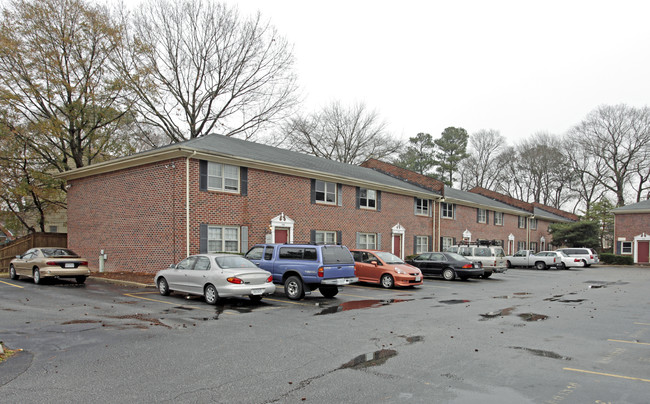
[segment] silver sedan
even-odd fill
[[[216,304],[219,298],[230,297],[248,296],[253,302],[259,302],[263,296],[273,294],[275,290],[271,273],[259,268],[250,261],[238,255],[224,254],[201,254],[187,257],[176,265],[171,264],[169,268],[160,271],[156,274],[154,279],[161,295],[168,295],[172,291],[203,296],[208,304]]]

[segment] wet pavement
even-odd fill
[[[34,285],[29,281],[0,280],[0,338],[7,347],[25,349],[16,357],[0,365],[0,394],[3,402],[90,401],[114,402],[143,401],[280,403],[285,402],[497,402],[501,403],[644,402],[650,390],[647,349],[650,344],[649,271],[637,268],[594,268],[564,271],[511,270],[488,279],[461,283],[427,278],[421,287],[386,290],[377,286],[355,285],[344,288],[335,299],[325,299],[316,290],[299,302],[286,299],[281,290],[257,303],[244,299],[224,299],[215,306],[207,305],[201,297],[180,295],[160,296],[155,289],[131,287],[90,280],[84,285],[61,283]]]

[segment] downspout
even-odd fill
[[[186,257],[190,255],[190,204],[189,200],[190,196],[190,188],[189,184],[190,172],[189,168],[190,160],[196,153],[196,151],[193,151],[192,155],[186,158]]]
[[[440,246],[441,240],[441,204],[443,203],[444,199],[445,198],[443,198],[439,200],[438,207],[438,236],[436,239],[436,251],[441,251],[441,244]],[[434,234],[435,236],[435,232],[434,230]]]

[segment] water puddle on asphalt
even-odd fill
[[[354,358],[348,362],[342,365],[339,369],[362,369],[374,366],[378,366],[382,365],[389,359],[397,355],[397,351],[390,349],[382,349],[370,354],[366,354],[360,355]]]
[[[406,340],[408,344],[412,344],[417,342],[421,342],[424,341],[424,337],[422,336],[401,336],[407,339]]]
[[[519,314],[519,317],[528,322],[538,321],[542,321],[547,319],[548,317],[547,315],[532,313],[521,313],[523,314]]]
[[[511,314],[511,312],[516,308],[514,307],[510,307],[508,308],[507,308],[496,311],[485,313],[479,315],[483,318],[478,321],[483,321],[488,320],[492,318],[507,316]]]
[[[583,282],[591,285],[588,286],[589,289],[596,288],[603,288],[609,286],[615,286],[626,285],[630,283],[618,280],[620,281],[611,282],[613,281],[605,281],[591,280],[590,280]]]
[[[566,356],[563,356],[551,351],[540,350],[538,349],[534,349],[522,347],[511,346],[510,348],[525,351],[537,356],[555,359],[566,360],[571,360],[571,358]]]
[[[469,303],[470,301],[471,300],[458,299],[454,299],[452,300],[448,300],[440,301],[440,303],[449,304],[456,304]]]
[[[389,305],[394,303],[398,303],[411,301],[414,299],[392,299],[378,300],[373,299],[369,300],[350,301],[342,303],[336,306],[327,307],[314,315],[321,315],[334,314],[334,313],[352,310],[364,309],[380,307]]]
[[[560,299],[564,296],[562,295],[554,295],[553,297],[544,299],[544,301],[554,301],[564,303],[578,303],[588,300],[586,299]]]

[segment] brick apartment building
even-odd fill
[[[528,246],[537,250],[549,247],[548,223],[572,219],[500,196],[454,190],[431,178],[376,160],[370,160],[361,166],[355,166],[220,135],[211,135],[70,171],[60,175],[68,182],[68,246],[87,258],[92,269],[97,270],[100,250],[107,254],[105,269],[111,271],[155,272],[192,254],[217,251],[244,252],[257,242],[317,242],[338,243],[358,248],[383,249],[402,257],[424,251],[438,250],[456,240],[485,238],[502,240],[511,252]]]
[[[648,263],[650,260],[650,200],[646,200],[638,203],[617,208],[612,210],[615,218],[614,230],[615,252],[616,254],[633,256],[634,263]]]
[[[372,158],[362,164],[392,176],[434,191],[443,187],[443,198],[437,199],[436,228],[437,249],[441,250],[462,240],[473,241],[480,239],[494,240],[499,241],[508,255],[522,249],[530,249],[539,251],[553,248],[549,227],[551,223],[577,221],[577,216],[542,204],[528,203],[482,188],[474,188],[468,192],[455,189],[421,174],[415,173]]]

